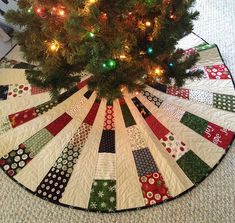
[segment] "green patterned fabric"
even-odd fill
[[[214,48],[217,46],[214,44],[209,45],[211,44],[202,44],[196,47],[196,48],[198,52],[203,51]]]
[[[36,106],[36,113],[39,115],[41,115],[54,107],[58,104],[58,101],[54,100],[49,100],[51,101],[48,101],[40,105]]]
[[[235,96],[229,95],[217,94],[213,94],[213,107],[224,110],[232,112],[235,112]]]
[[[30,152],[35,156],[41,149],[44,145],[46,145],[54,136],[46,129],[44,128],[42,129],[27,140],[23,143],[26,148],[26,150]]]
[[[116,210],[116,181],[114,180],[94,180],[91,191],[89,203],[89,209],[91,210],[100,211],[111,212]]]
[[[136,123],[127,105],[128,104],[125,104],[121,105],[121,108],[125,124],[126,127],[129,127],[136,124]]]
[[[196,155],[193,151],[189,151],[184,155],[177,161],[178,164],[184,172],[188,177],[194,184],[199,182],[210,172],[211,168]]]
[[[205,131],[208,125],[208,121],[205,120],[188,112],[185,112],[185,113],[182,118],[180,122],[182,123],[202,136]]]

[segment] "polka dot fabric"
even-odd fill
[[[167,87],[167,89],[166,93],[171,95],[179,97],[184,99],[188,99],[189,97],[189,90],[187,89],[179,88],[171,87]]]
[[[213,94],[213,106],[216,108],[225,110],[231,112],[235,112],[235,96],[219,94]]]
[[[29,85],[17,85],[19,84],[11,85],[13,84],[9,85],[9,87],[7,99],[15,98],[17,97],[21,97],[25,95],[30,95],[31,93],[31,86]]]
[[[42,197],[45,199],[52,200],[50,201],[57,202],[61,198],[65,188],[67,184],[73,170],[73,166],[75,165],[77,160],[80,153],[80,148],[79,148],[71,143],[69,143],[65,148],[62,153],[58,159],[41,183],[37,188],[36,192],[38,196]]]
[[[150,206],[161,202],[170,198],[171,198],[171,194],[170,196],[168,189],[165,185],[165,183],[159,171],[145,176],[140,177],[139,180],[141,184],[141,187],[145,203],[146,206]]]
[[[3,156],[1,160],[0,161],[0,165],[7,174],[12,177],[13,176],[17,174],[33,157],[33,154],[22,144],[20,145],[19,145],[18,149],[14,150],[13,150],[9,153]]]
[[[220,65],[206,66],[205,69],[206,73],[207,73],[209,78],[212,79],[231,79],[230,74],[229,76],[229,72],[227,68],[224,64],[222,64]]]
[[[177,160],[182,156],[188,151],[188,148],[186,148],[185,143],[184,143],[180,141],[175,139],[175,137],[172,133],[168,133],[165,137],[160,140],[162,144],[166,150],[173,158]]]
[[[148,85],[138,94],[130,94],[124,91],[124,97],[111,102],[97,96],[97,92],[89,89],[88,82],[90,74],[82,72],[82,80],[69,90],[62,93],[55,99],[49,98],[48,89],[41,89],[26,82],[23,69],[36,68],[32,65],[21,62],[21,58],[14,58],[14,55],[21,55],[15,47],[9,59],[7,55],[5,61],[1,60],[0,65],[0,81],[0,167],[4,173],[35,195],[53,204],[90,211],[110,213],[153,206],[163,203],[168,206],[167,201],[177,198],[188,190],[196,186],[207,177],[218,164],[230,148],[235,138],[235,95],[230,72],[224,63],[216,46],[208,44],[194,36],[186,41],[178,42],[185,51],[184,58],[198,52],[200,57],[198,63],[190,70],[203,70],[203,75],[201,79],[189,80],[180,88],[159,83]]]

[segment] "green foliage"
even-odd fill
[[[86,70],[93,74],[88,84],[89,88],[97,91],[98,96],[111,100],[121,97],[123,88],[132,93],[143,89],[145,84],[157,81],[167,84],[173,84],[179,87],[183,85],[187,79],[197,78],[201,76],[201,71],[188,71],[198,60],[197,53],[186,58],[181,49],[176,49],[177,42],[183,37],[191,32],[193,28],[193,20],[198,18],[199,13],[190,10],[196,0],[98,0],[92,3],[88,0],[38,0],[32,4],[32,0],[18,0],[19,10],[15,11],[9,11],[5,16],[8,22],[21,27],[21,31],[15,32],[15,36],[26,58],[29,62],[38,64],[38,70],[27,70],[26,74],[29,81],[34,84],[44,88],[50,88],[54,98],[64,89],[70,90],[80,79],[79,72]],[[152,71],[157,67],[161,67],[164,71],[161,78],[156,79]],[[58,49],[52,51],[50,47],[53,42],[59,43]],[[61,17],[58,13],[61,8],[64,13]],[[36,10],[40,8],[40,13]]]

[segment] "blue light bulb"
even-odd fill
[[[147,53],[150,54],[154,53],[153,52],[153,48],[152,47],[148,47],[147,49]]]

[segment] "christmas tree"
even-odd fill
[[[146,84],[162,83],[174,85],[178,87],[182,86],[186,80],[200,77],[201,71],[191,69],[198,59],[197,53],[186,56],[183,50],[175,48],[178,41],[193,30],[193,20],[197,19],[199,12],[190,10],[196,0],[88,0],[87,0],[18,0],[19,9],[15,11],[9,11],[5,16],[8,22],[20,26],[20,31],[15,32],[15,36],[28,62],[38,64],[38,69],[26,70],[26,75],[30,83],[43,88],[50,88],[53,96],[59,95],[62,89],[70,90],[80,79],[80,72],[85,71],[91,73],[88,85],[91,90],[96,90],[98,96],[111,100],[121,97],[124,91],[137,92],[143,89]]]

